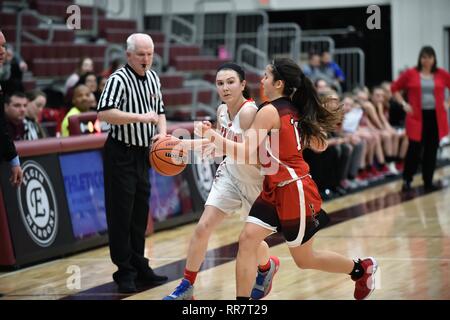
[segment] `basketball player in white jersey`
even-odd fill
[[[260,174],[258,165],[239,164],[232,158],[226,157],[217,169],[213,185],[205,205],[204,211],[197,225],[189,245],[183,279],[174,291],[163,300],[188,300],[193,299],[194,284],[207,250],[208,241],[212,233],[225,218],[233,214],[240,214],[245,218],[248,214],[254,202],[261,192],[264,177]],[[232,63],[226,63],[218,68],[216,76],[216,85],[218,93],[223,103],[217,108],[217,127],[224,137],[240,141],[245,130],[249,128],[255,118],[258,108],[253,100],[249,99],[248,90],[246,86],[245,73],[239,65]],[[259,246],[257,252],[259,267],[255,266],[256,281],[252,293],[252,299],[261,299],[270,292],[273,277],[279,266],[279,258],[269,255],[268,244],[264,240]],[[188,140],[183,143],[186,148],[193,148],[193,140]]]

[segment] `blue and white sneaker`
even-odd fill
[[[163,298],[163,300],[194,300],[193,294],[194,290],[194,288],[187,279],[183,279],[181,282],[171,294]]]
[[[251,299],[256,300],[261,299],[265,297],[270,293],[272,286],[272,282],[275,275],[279,268],[280,262],[278,258],[274,256],[270,256],[270,263],[271,265],[269,270],[265,272],[262,272],[258,270],[256,280],[253,288],[251,294]]]

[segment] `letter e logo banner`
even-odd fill
[[[52,183],[45,170],[35,161],[26,161],[23,166],[23,183],[17,190],[17,196],[19,204],[19,208],[23,223],[29,235],[36,244],[42,247],[48,247],[53,243],[57,235],[58,223],[58,209],[54,190]]]

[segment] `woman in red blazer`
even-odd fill
[[[429,46],[424,46],[420,52],[417,67],[409,69],[402,73],[398,79],[392,83],[391,88],[394,95],[398,102],[402,104],[404,109],[407,113],[406,120],[406,132],[409,139],[409,146],[405,161],[403,177],[404,182],[402,190],[407,191],[411,189],[411,182],[417,170],[419,163],[422,157],[422,175],[424,183],[424,187],[426,191],[432,191],[436,189],[432,182],[436,163],[437,150],[439,146],[439,141],[449,133],[449,126],[446,107],[444,103],[445,97],[445,88],[450,88],[450,74],[445,70],[437,67],[436,55],[434,49]],[[403,98],[401,91],[405,91],[408,103]]]

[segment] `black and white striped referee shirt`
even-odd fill
[[[160,80],[156,73],[152,70],[147,70],[145,76],[141,76],[134,71],[127,63],[125,66],[115,71],[108,79],[97,106],[97,112],[114,108],[126,112],[144,114],[153,111],[160,115],[165,113],[162,97]],[[122,142],[136,146],[149,146],[151,142],[151,138],[157,133],[155,124],[150,123],[132,123],[123,125],[115,125],[111,124],[111,137]]]

